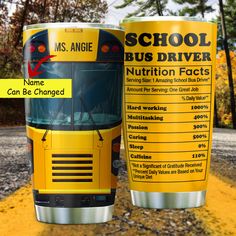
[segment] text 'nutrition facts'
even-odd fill
[[[130,164],[130,171],[133,182],[156,182],[161,183],[170,182],[204,181],[206,177],[210,134],[211,102],[212,74],[212,69],[210,65],[199,65],[147,66],[125,65],[125,89],[124,93],[125,125],[127,133],[128,157]]]

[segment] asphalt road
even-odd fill
[[[29,173],[29,163],[26,154],[26,144],[25,127],[19,126],[21,127],[1,127],[0,130],[0,199],[8,195],[25,184],[28,183],[30,178]]]
[[[212,154],[211,165],[211,171],[222,179],[236,186],[236,130],[228,129],[223,129],[215,128],[213,134]]]

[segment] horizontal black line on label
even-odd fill
[[[152,87],[168,87],[172,86],[176,87],[180,86],[182,87],[187,86],[191,87],[189,86],[211,86],[211,84],[202,84],[198,85],[200,84],[191,85],[193,84],[189,85],[172,85],[174,84],[170,85],[148,85],[141,83],[140,84],[140,85],[125,84],[125,86],[130,86],[128,87],[132,86],[130,87],[134,86],[149,87],[149,86]]]
[[[199,161],[197,162],[202,161],[206,161],[209,159],[207,158],[205,159],[201,160],[203,159],[199,160],[188,160],[184,161],[186,160],[176,161],[146,161],[148,160],[142,161],[143,160],[138,161],[134,160],[130,160],[130,162],[146,162],[144,163],[149,162],[156,162],[154,163],[158,162],[162,162],[160,163],[167,162],[194,162]]]
[[[73,167],[63,167],[65,166],[61,167],[57,167],[53,166],[52,169],[53,170],[91,170],[94,168],[92,167],[87,167],[89,166],[83,167],[75,167],[77,166]]]
[[[127,130],[129,129],[127,128],[126,127],[127,131],[127,133],[139,133],[150,134],[148,133],[153,134],[172,134],[187,133],[204,133],[204,132],[206,133],[207,132],[208,134],[209,130],[205,131],[193,131],[179,132],[141,132],[135,131],[135,132]]]
[[[52,173],[52,176],[92,176],[92,173]]]
[[[58,157],[56,158],[65,157],[72,157],[70,158],[79,157],[93,157],[93,155],[91,154],[52,154],[52,157]]]
[[[204,150],[198,150],[184,151],[169,151],[159,152],[145,151],[140,151],[128,150],[128,152],[135,152],[140,153],[140,152],[144,153],[142,152],[149,153],[175,153],[190,152],[195,152],[204,151],[208,151],[208,149]]]
[[[191,64],[183,65],[156,65],[158,64],[152,65],[126,65],[126,64],[123,66],[127,67],[131,67],[129,66],[136,67],[161,67],[159,68],[164,67],[194,67],[207,66],[212,67],[212,65],[189,65]]]
[[[169,142],[147,142],[133,141],[128,140],[129,143],[133,143],[131,142],[136,143],[145,143],[143,144],[148,143],[184,143],[199,142],[209,142],[209,140],[204,140],[196,141],[198,140],[194,141],[187,141],[173,142],[167,141]]]
[[[92,182],[92,179],[54,179],[51,181],[56,182]]]
[[[69,161],[52,161],[52,164],[91,164],[94,162],[92,161],[82,161],[84,160],[78,161],[71,161],[67,160]]]
[[[157,104],[155,105],[162,104],[171,104],[169,105],[174,104],[187,104],[198,103],[202,104],[200,103],[207,103],[211,104],[211,101],[203,102],[183,102],[179,103],[181,102],[173,103],[163,103],[157,102],[159,103],[155,102],[157,103],[149,103],[145,102],[147,103],[135,102],[128,102],[124,101],[125,103],[136,104],[146,104],[144,105],[151,104]]]
[[[186,112],[151,112],[153,111],[147,112],[141,112],[143,111],[139,112],[135,111],[137,112],[131,112],[126,110],[126,113],[133,113],[131,114],[135,113],[133,114],[137,113],[137,114],[141,113],[142,115],[142,113],[147,114],[145,113],[150,114],[175,114],[182,113],[180,114],[185,113],[194,113],[192,114],[197,113],[209,113],[212,111],[200,111]]]
[[[130,121],[127,119],[125,120],[128,120],[127,123],[140,123],[138,124],[143,123],[151,123],[155,124],[159,123],[157,124],[168,123],[194,123],[192,124],[197,123],[206,122],[210,122],[210,120],[204,121],[190,121],[176,122],[165,122],[159,121],[161,122],[153,121],[147,122],[140,120],[142,121]]]
[[[138,94],[134,93],[125,93],[125,95],[137,95],[152,96],[161,96],[165,95],[172,96],[177,95],[175,96],[182,95],[192,95],[196,96],[206,94],[212,94],[210,93],[199,93],[195,94],[191,93],[185,94],[142,94],[136,93]]]

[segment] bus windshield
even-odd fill
[[[88,130],[110,128],[115,126],[121,122],[121,103],[122,71],[121,66],[119,69],[113,66],[113,69],[106,68],[103,70],[91,70],[78,68],[78,71],[74,67],[74,72],[72,76],[73,90],[72,89],[73,99],[60,99],[56,98],[42,99],[25,99],[26,119],[28,125],[40,128],[59,130]]]

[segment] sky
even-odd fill
[[[123,0],[107,0],[108,6],[108,13],[105,19],[105,23],[118,25],[121,20],[130,12],[134,11],[135,7],[129,7],[121,9],[117,9],[114,7],[123,3]],[[207,14],[206,17],[207,20],[210,20],[216,16],[218,12],[218,0],[208,0],[208,4],[209,2],[215,10],[216,8],[216,11],[212,13]],[[176,10],[179,9],[179,5],[178,5],[171,0],[169,0],[168,3],[167,7],[172,10]]]

